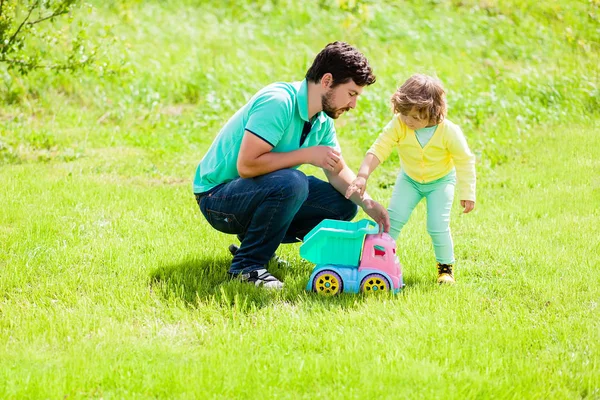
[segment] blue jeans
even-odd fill
[[[218,186],[203,196],[196,195],[200,210],[212,227],[224,233],[237,234],[242,244],[233,258],[229,273],[234,274],[245,273],[264,268],[281,243],[294,243],[302,240],[307,233],[324,219],[352,220],[358,211],[357,206],[337,191],[331,184],[293,169],[285,169],[249,179],[239,178]]]

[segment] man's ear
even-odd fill
[[[327,73],[323,75],[321,79],[321,86],[325,89],[329,89],[333,83],[333,77],[331,73]]]

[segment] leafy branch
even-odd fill
[[[10,69],[17,69],[20,73],[25,74],[34,69],[74,70],[91,63],[92,57],[85,54],[85,47],[82,35],[70,39],[72,46],[66,57],[60,58],[55,56],[56,52],[44,53],[44,61],[39,46],[50,46],[55,43],[60,32],[56,30],[51,34],[37,28],[38,25],[52,22],[59,17],[72,12],[78,0],[0,0],[0,63],[7,64]]]

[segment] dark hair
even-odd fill
[[[445,91],[440,80],[423,74],[415,74],[408,79],[394,94],[391,99],[394,108],[394,112],[406,115],[408,115],[414,107],[421,118],[439,124],[445,118],[447,110]]]
[[[345,83],[352,80],[359,86],[365,86],[373,84],[376,78],[371,69],[365,56],[355,48],[347,43],[337,41],[327,45],[315,58],[312,65],[306,73],[306,78],[309,82],[318,83],[326,73],[331,73],[333,77],[333,83],[332,87]]]

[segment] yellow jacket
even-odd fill
[[[476,185],[475,157],[469,148],[464,135],[459,126],[446,119],[440,123],[430,141],[422,148],[416,137],[415,132],[406,126],[401,120],[398,114],[388,123],[368,152],[373,154],[382,162],[388,158],[394,147],[398,148],[401,164],[401,169],[411,178],[420,183],[427,183],[438,179],[446,175],[456,168],[457,180],[457,185],[460,195],[460,200],[470,200],[475,201]]]

